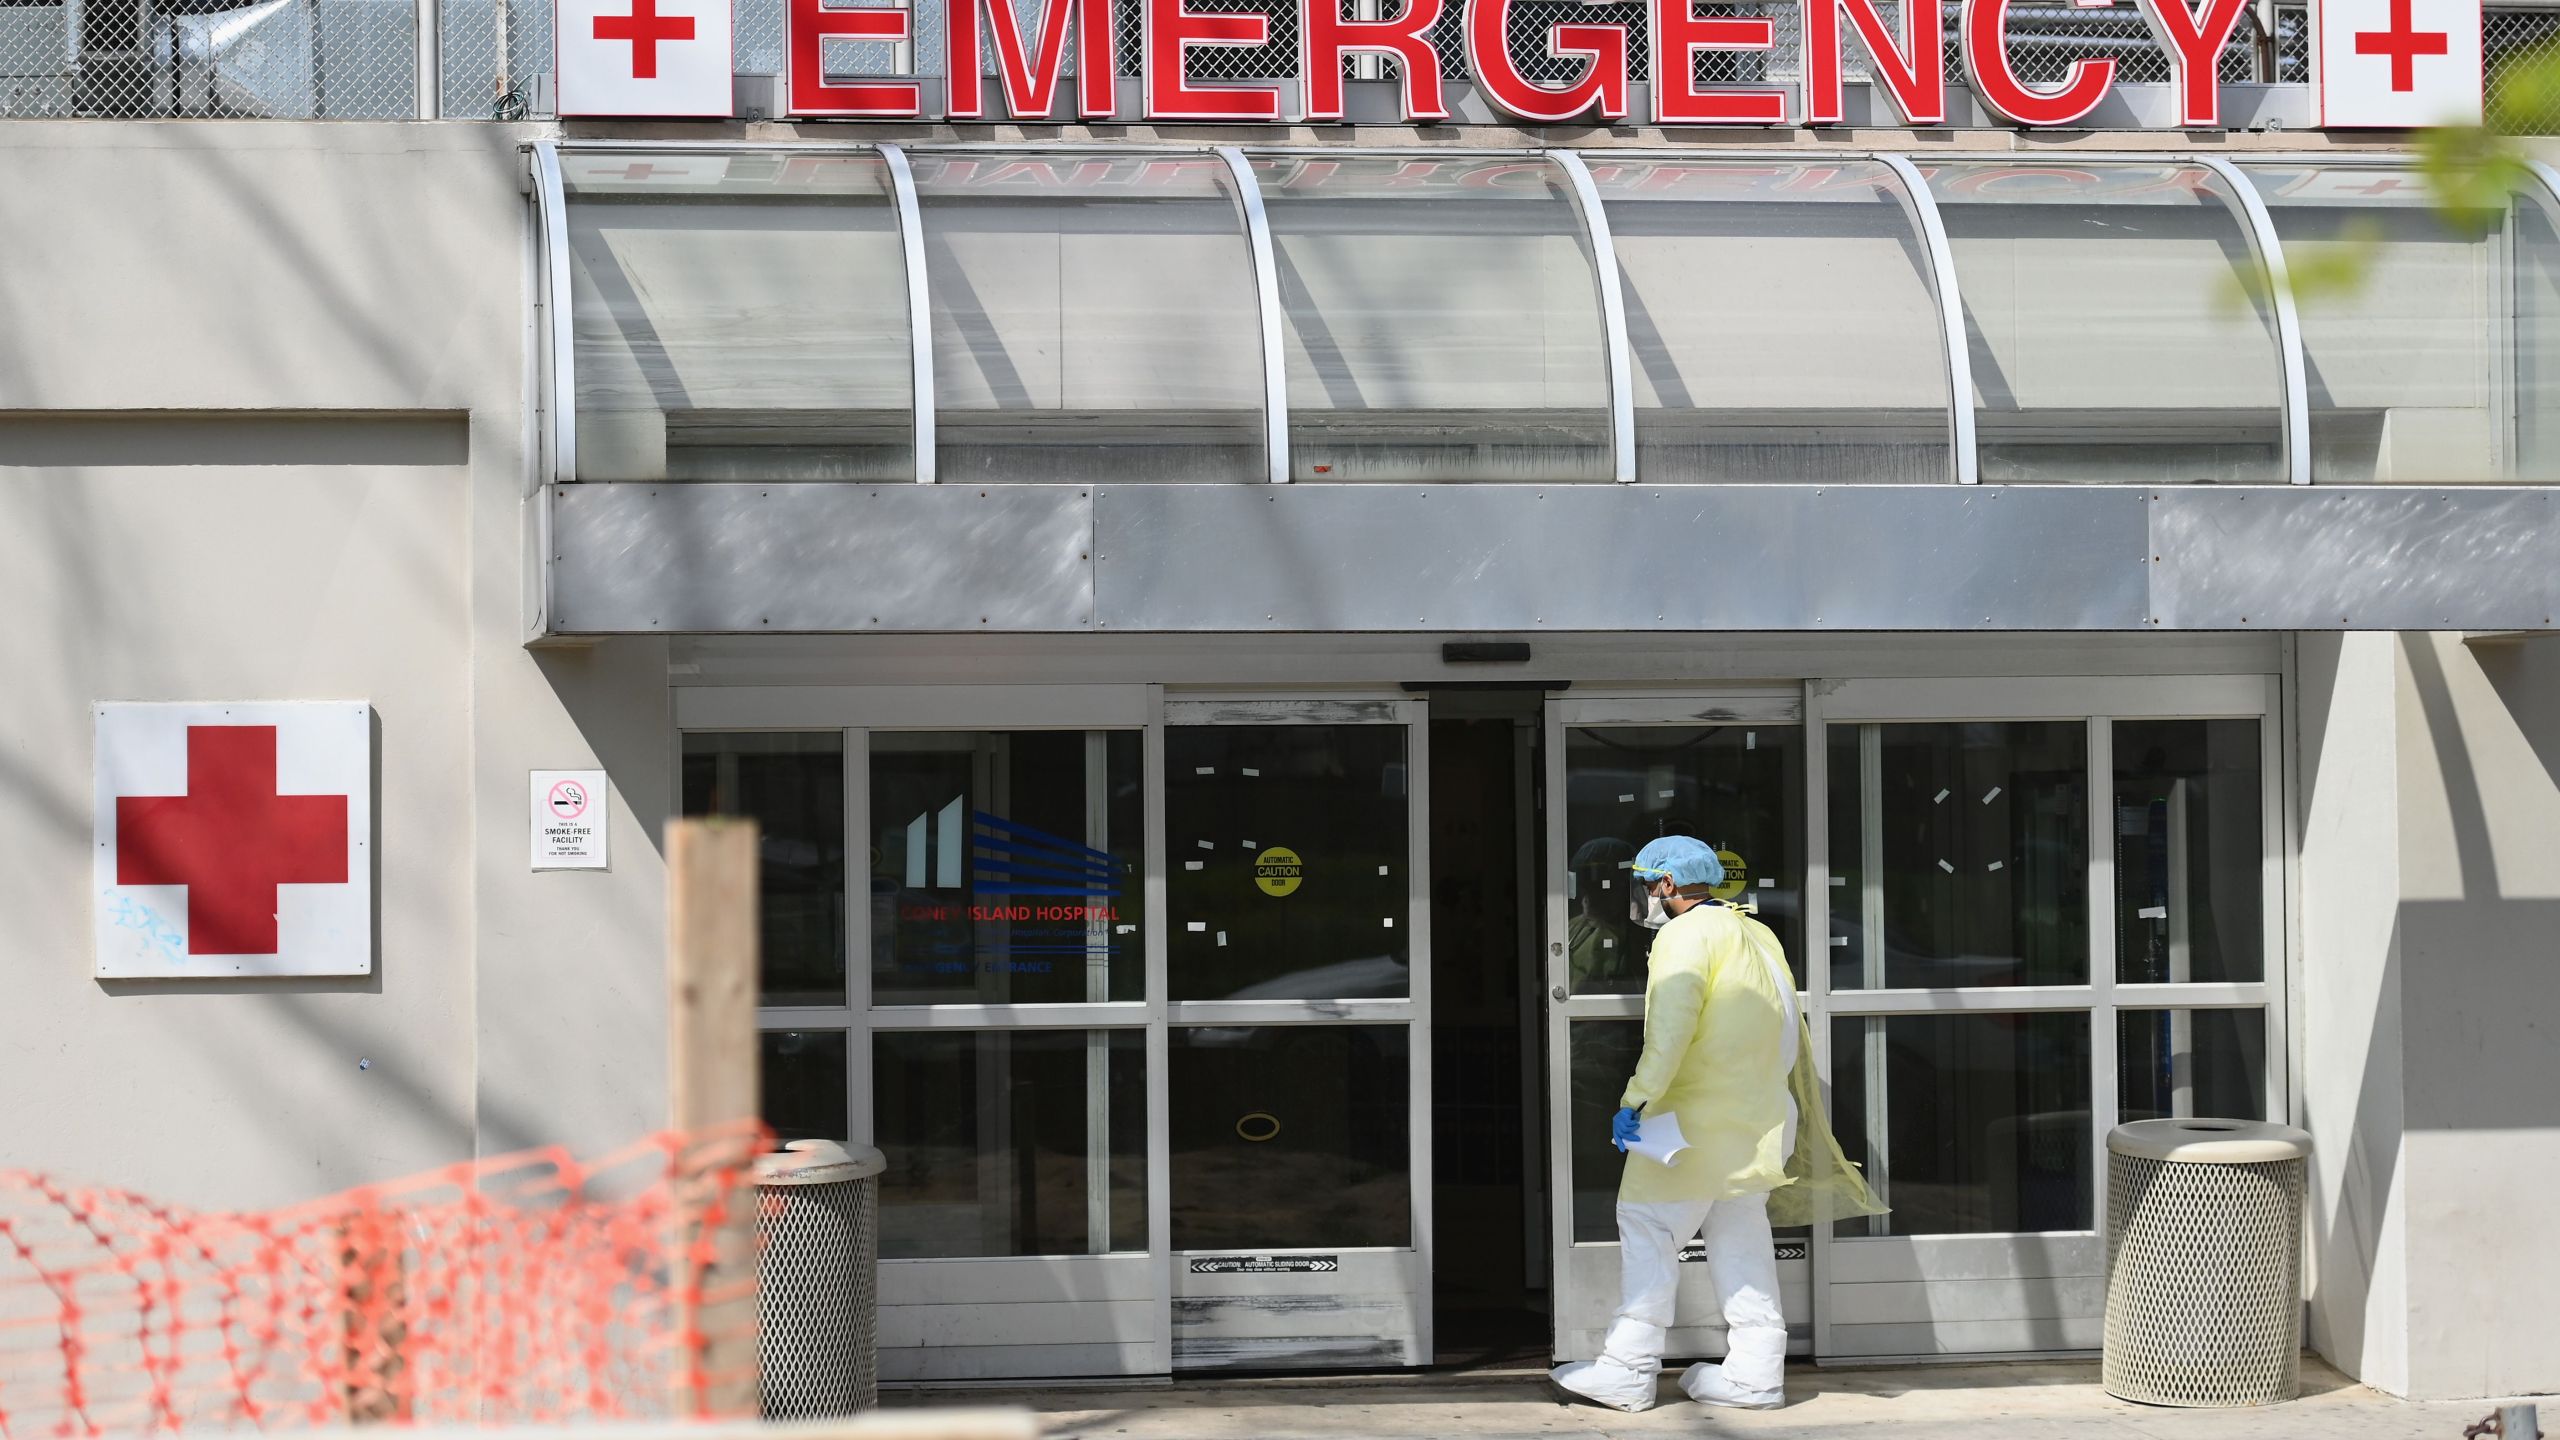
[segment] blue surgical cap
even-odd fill
[[[1724,867],[1715,850],[1701,840],[1685,836],[1666,836],[1651,841],[1639,853],[1631,869],[1634,875],[1649,883],[1667,877],[1682,889],[1723,884],[1725,877]]]

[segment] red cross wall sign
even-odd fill
[[[558,112],[561,116],[726,117],[732,114],[734,57],[730,0],[559,0],[555,7]]]
[[[94,906],[96,973],[102,977],[179,979],[242,975],[363,975],[373,970],[371,708],[347,701],[218,704],[113,703],[96,706]]]
[[[2397,129],[2480,121],[2483,103],[2483,55],[2480,0],[2320,0],[2316,8],[2321,123],[2324,127]]]

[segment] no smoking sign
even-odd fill
[[[531,868],[538,870],[608,869],[606,825],[608,788],[604,771],[534,771],[531,776]]]

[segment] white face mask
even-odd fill
[[[1647,894],[1645,912],[1639,919],[1639,923],[1649,929],[1658,930],[1664,927],[1672,917],[1666,908],[1660,895]]]

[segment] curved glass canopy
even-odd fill
[[[1875,160],[1788,163],[1591,155],[1586,161],[1603,204],[1620,271],[1633,376],[1638,476],[1722,482],[1927,482],[1947,479],[1951,438],[1949,361],[1916,208],[1897,172]]]
[[[2122,483],[2495,480],[2560,476],[2560,202],[2540,187],[2466,229],[2440,215],[2405,162],[2231,162],[2209,155],[1996,160],[1700,155],[1661,150],[1439,153],[1211,148],[715,148],[621,145],[546,151],[542,185],[551,281],[551,407],[575,416],[551,452],[560,480],[945,480],[957,483],[1304,482]]]
[[[2285,479],[2283,365],[2273,314],[2245,207],[2226,177],[2200,164],[2152,162],[2108,165],[1940,163],[1922,166],[1952,248],[1969,349],[1981,478],[1987,481],[2261,482]]]

